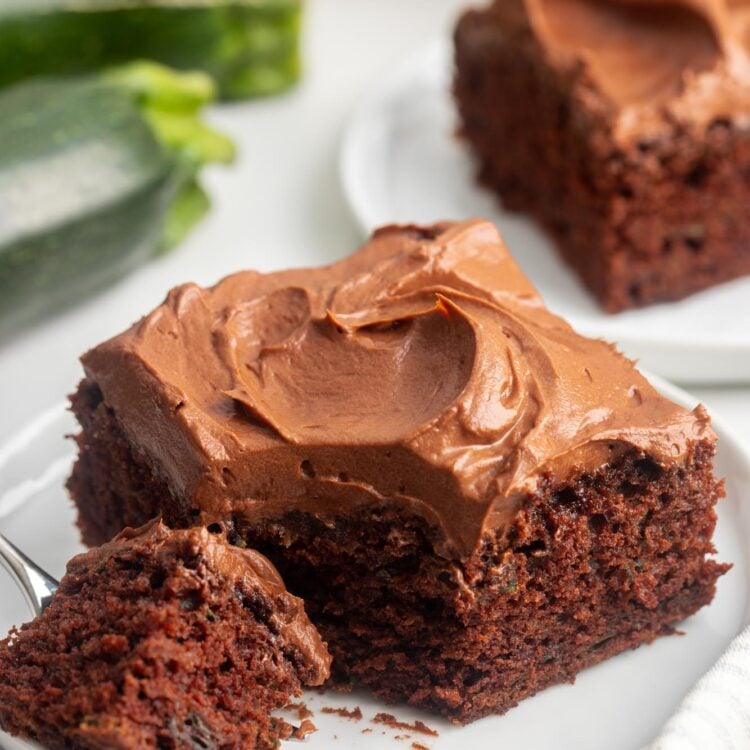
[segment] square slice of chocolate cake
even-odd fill
[[[466,12],[456,28],[455,94],[462,121],[462,133],[478,158],[481,182],[499,193],[506,207],[530,214],[549,231],[560,251],[607,311],[613,312],[663,301],[677,300],[702,289],[750,273],[750,103],[750,2],[746,0],[497,0],[485,9]]]
[[[306,685],[319,685],[329,676],[330,657],[319,635],[306,616],[302,602],[288,593],[272,564],[256,551],[240,549],[204,529],[172,531],[156,520],[139,529],[127,529],[113,541],[71,560],[55,597],[44,613],[0,642],[0,728],[18,736],[37,740],[50,750],[274,750],[289,726],[270,717],[271,711],[284,705]]]
[[[429,227],[386,227],[354,255],[329,267],[269,274],[237,273],[208,290],[190,284],[173,290],[164,304],[124,333],[83,356],[86,376],[72,402],[82,427],[79,458],[69,483],[85,541],[93,545],[157,512],[177,526],[219,524],[234,540],[262,550],[278,566],[292,592],[301,596],[332,651],[335,677],[363,685],[389,701],[405,701],[463,722],[506,710],[523,698],[613,654],[651,640],[711,601],[722,567],[711,559],[716,500],[723,490],[711,471],[716,439],[703,408],[688,411],[661,396],[613,346],[581,337],[549,311],[518,269],[493,224],[477,220]]]

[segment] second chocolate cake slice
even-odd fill
[[[494,0],[483,8],[465,12],[456,29],[455,96],[461,116],[461,131],[477,159],[481,182],[499,193],[506,208],[528,212],[549,232],[566,260],[609,313],[676,299],[750,273],[750,221],[746,209],[750,196],[750,14],[745,0]]]
[[[493,224],[477,220],[464,223],[381,229],[357,254],[329,267],[272,274],[239,273],[206,290],[191,284],[173,290],[164,304],[128,331],[84,355],[86,376],[72,402],[82,426],[79,459],[70,482],[85,540],[92,545],[159,512],[173,525],[218,524],[236,541],[261,549],[278,566],[291,591],[304,597],[311,617],[329,643],[337,676],[367,686],[378,696],[427,708],[461,723],[506,710],[523,698],[615,653],[649,641],[712,600],[722,567],[711,559],[716,500],[723,490],[711,471],[716,439],[703,408],[688,411],[664,398],[611,345],[581,337],[548,310],[518,269]]]

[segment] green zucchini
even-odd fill
[[[134,59],[150,59],[177,69],[206,71],[216,81],[221,98],[242,98],[269,94],[285,89],[298,79],[300,71],[299,40],[301,0],[6,0],[0,3],[0,87],[29,77],[79,73],[126,63]]]
[[[139,62],[99,74],[65,79],[35,79],[0,92],[0,339],[8,336],[39,317],[67,305],[109,283],[182,238],[207,210],[208,200],[197,180],[201,167],[208,162],[231,162],[235,152],[230,141],[201,122],[199,109],[214,96],[212,80],[202,73],[177,73],[151,63]]]

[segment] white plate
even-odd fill
[[[347,128],[340,156],[340,171],[344,192],[355,217],[367,234],[376,226],[396,222],[425,222],[483,216],[496,222],[520,265],[542,293],[548,305],[586,335],[616,341],[629,356],[640,359],[647,368],[677,382],[704,383],[750,382],[750,278],[733,281],[679,302],[655,306],[614,316],[603,313],[577,278],[558,257],[549,239],[529,220],[518,214],[504,212],[493,194],[478,187],[474,181],[475,167],[467,147],[455,137],[457,117],[450,93],[452,61],[450,47],[442,40],[420,51],[368,93],[365,101],[356,111]]]
[[[309,693],[304,697],[320,730],[305,743],[309,750],[396,748],[410,749],[413,741],[435,750],[494,750],[499,747],[522,747],[532,750],[636,750],[652,740],[688,690],[719,656],[733,637],[750,622],[749,593],[750,508],[741,501],[750,495],[750,458],[719,422],[714,426],[721,437],[716,470],[727,479],[728,497],[720,503],[716,540],[719,560],[734,562],[732,570],[720,580],[714,602],[680,626],[686,636],[662,638],[653,644],[621,655],[579,674],[575,685],[557,685],[524,702],[504,716],[489,718],[463,728],[411,710],[385,706],[363,694],[342,695]],[[74,523],[74,512],[62,486],[73,459],[73,445],[63,437],[76,430],[71,415],[61,407],[41,416],[9,445],[0,448],[0,530],[51,573],[61,577],[67,560],[81,549]],[[14,624],[29,618],[21,597],[0,568],[0,636]],[[410,723],[417,717],[440,734],[436,738],[374,724],[369,719],[382,710]],[[365,717],[358,722],[322,713],[321,707],[360,706]],[[654,382],[665,394],[690,408],[695,404],[689,395],[655,378]],[[14,741],[0,733],[0,748],[30,748],[30,744]],[[395,737],[409,734],[411,740],[395,741]]]

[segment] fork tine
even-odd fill
[[[41,614],[51,601],[58,587],[58,581],[44,571],[0,533],[0,563],[6,569],[18,586],[32,611],[35,617]]]

